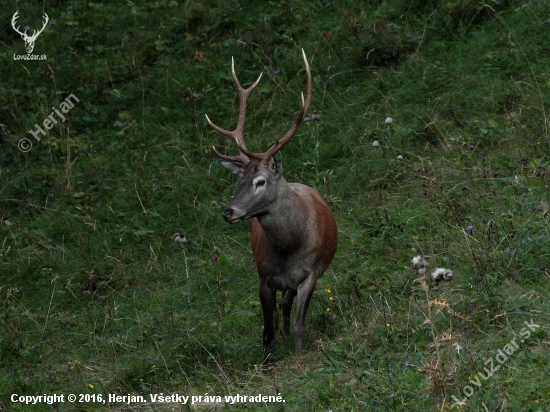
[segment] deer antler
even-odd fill
[[[271,156],[272,156],[282,149],[292,138],[296,133],[308,110],[312,99],[312,82],[310,70],[305,52],[302,48],[302,52],[305,65],[306,75],[306,95],[305,100],[302,92],[301,97],[301,109],[296,119],[291,127],[288,131],[282,138],[277,140],[273,146],[264,153],[254,153],[249,151],[244,148],[239,147],[240,150],[248,156],[258,160],[262,164],[267,164]]]
[[[24,35],[25,37],[27,36],[25,32],[21,32],[17,26],[16,28],[16,20],[17,20],[19,16],[18,15],[19,11],[17,10],[15,14],[13,15],[11,23],[14,30],[23,37]]]
[[[227,156],[219,153],[213,145],[214,152],[222,159],[233,161],[240,161],[246,164],[250,162],[250,160],[244,152],[246,149],[246,145],[243,136],[243,132],[245,121],[247,100],[250,94],[258,84],[262,76],[262,72],[254,84],[247,89],[244,89],[241,85],[236,75],[234,67],[234,61],[232,57],[232,75],[239,94],[240,105],[239,106],[239,119],[235,131],[230,131],[220,128],[211,121],[207,115],[205,115],[208,122],[212,128],[221,134],[230,137],[237,145],[240,151],[240,156]]]
[[[13,15],[11,23],[12,23],[12,26],[16,32],[22,36],[25,41],[30,40],[28,41],[36,40],[36,39],[40,33],[44,30],[49,20],[48,16],[45,12],[43,18],[44,20],[43,26],[37,33],[36,29],[35,29],[32,36],[28,36],[25,30],[25,32],[21,32],[17,26],[16,28],[16,20],[18,19],[19,15],[18,16],[19,11],[17,10],[15,14]]]
[[[238,90],[240,98],[239,121],[237,127],[234,131],[229,131],[222,129],[211,122],[207,115],[206,116],[208,122],[216,131],[233,139],[240,151],[240,156],[228,156],[220,154],[214,146],[213,148],[216,154],[224,160],[239,161],[246,163],[250,161],[249,157],[256,159],[262,164],[267,164],[270,158],[284,147],[292,138],[296,133],[303,119],[309,108],[312,98],[312,82],[310,70],[305,51],[302,49],[306,72],[306,99],[301,93],[301,109],[295,121],[287,133],[280,139],[276,140],[275,144],[267,151],[263,153],[257,153],[248,151],[242,135],[245,120],[246,102],[248,97],[251,92],[257,85],[261,78],[261,74],[255,83],[249,88],[244,90],[237,79],[234,68],[234,62],[232,57],[232,74]]]
[[[49,20],[49,18],[47,14],[45,12],[43,18],[44,20],[43,26],[37,33],[35,29],[33,33],[33,34],[30,38],[30,39],[35,40],[38,36],[45,28]]]

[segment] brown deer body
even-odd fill
[[[303,96],[301,110],[290,130],[265,153],[254,153],[247,150],[242,134],[244,126],[247,99],[250,93],[257,85],[261,77],[248,89],[243,89],[239,83],[232,64],[232,72],[240,97],[240,110],[237,128],[233,131],[227,131],[216,126],[206,117],[211,126],[217,131],[232,138],[240,150],[240,156],[224,156],[214,149],[222,165],[239,178],[236,191],[232,200],[223,213],[224,219],[231,223],[237,223],[242,219],[252,219],[251,224],[252,249],[260,279],[259,292],[264,321],[263,339],[264,357],[274,349],[274,343],[279,317],[276,305],[276,291],[281,290],[283,294],[281,306],[285,334],[289,332],[291,310],[294,297],[297,296],[297,307],[293,328],[295,339],[295,354],[300,355],[305,327],[305,317],[316,282],[330,265],[337,248],[337,229],[333,214],[315,189],[299,183],[287,183],[282,174],[282,165],[273,156],[294,136],[310,105],[312,92],[311,76],[305,53],[303,53],[307,78],[307,90],[305,102]],[[256,158],[259,162],[251,162],[249,157]]]

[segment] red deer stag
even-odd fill
[[[247,150],[243,135],[247,99],[259,82],[261,77],[248,89],[244,89],[238,81],[232,59],[232,75],[237,88],[240,100],[238,124],[234,131],[225,130],[217,126],[206,116],[208,123],[218,132],[232,139],[240,151],[240,156],[226,156],[214,149],[222,165],[238,178],[237,189],[231,201],[223,213],[224,219],[233,225],[243,219],[251,219],[252,249],[260,279],[259,292],[264,319],[263,340],[264,360],[275,348],[275,338],[279,317],[276,305],[276,290],[282,290],[281,308],[285,334],[289,333],[290,315],[294,298],[297,294],[297,307],[293,329],[295,340],[295,355],[300,355],[305,327],[305,317],[316,282],[330,265],[337,248],[337,227],[332,212],[315,189],[299,183],[287,183],[283,176],[281,163],[273,157],[294,137],[309,107],[312,97],[312,80],[306,56],[302,49],[307,79],[306,99],[301,94],[301,109],[290,130],[265,153],[257,153]],[[253,163],[250,158],[259,160]]]

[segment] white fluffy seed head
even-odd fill
[[[391,124],[393,123],[393,119],[391,117],[387,117],[385,121],[386,124]]]
[[[442,280],[447,269],[443,268],[437,268],[433,270],[431,274],[431,277],[433,281],[440,281]]]
[[[454,275],[452,271],[447,269],[443,275],[443,279],[446,281],[449,281],[453,279]]]
[[[181,233],[175,233],[173,236],[174,241],[177,243],[185,243],[188,241],[185,236],[185,234]]]
[[[418,271],[419,274],[425,274],[428,266],[429,264],[429,256],[425,256],[423,257],[419,255],[414,257],[413,257],[410,263],[411,268]]]
[[[432,287],[435,291],[439,289],[439,283],[442,281],[449,281],[453,280],[454,275],[452,271],[448,269],[444,268],[437,268],[431,273]]]

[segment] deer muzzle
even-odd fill
[[[240,222],[241,218],[237,217],[234,216],[235,212],[235,210],[229,207],[228,207],[223,211],[222,215],[224,219],[228,222],[232,224],[235,224]]]

